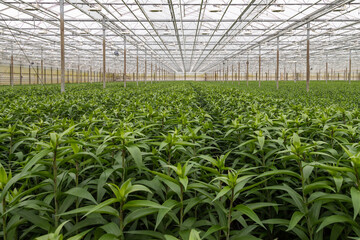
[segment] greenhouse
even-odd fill
[[[360,239],[360,0],[230,0],[226,1],[162,0],[145,1],[141,0],[0,0],[0,239],[9,240],[148,240],[247,240],[260,239],[271,240],[290,239],[313,240]]]

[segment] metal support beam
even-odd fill
[[[138,46],[136,49],[136,83],[138,87],[139,70],[139,63],[138,50]]]
[[[145,47],[145,55],[144,70],[144,81],[146,85],[147,75],[147,52]]]
[[[20,73],[19,77],[20,79],[20,85],[22,85],[22,78],[23,80],[22,71],[22,65],[20,62],[20,68],[19,73]]]
[[[351,81],[351,70],[352,72],[351,66],[352,68],[351,59],[352,61],[351,57],[351,54],[352,52],[350,48],[349,51],[349,68],[348,81],[350,85]]]
[[[103,88],[107,87],[106,86],[106,48],[105,31],[105,17],[103,17],[103,26],[102,24],[103,28],[103,54],[102,52],[103,58]]]
[[[310,76],[310,22],[308,22],[307,25],[307,49],[306,66],[306,91],[309,92]]]
[[[277,51],[276,56],[277,54],[276,67],[276,71],[275,75],[276,83],[276,89],[279,89],[279,37],[277,37]]]
[[[65,56],[64,37],[64,0],[59,0],[60,6],[60,36],[61,54],[61,93],[64,93],[65,91]]]
[[[260,88],[261,86],[261,45],[259,45],[259,64],[258,68],[260,69],[258,69],[259,75],[259,79],[258,77],[259,84],[258,82]]]
[[[14,74],[13,59],[13,55],[11,55],[10,70],[10,84],[13,88],[14,84]]]
[[[246,83],[248,87],[249,75],[249,62],[247,58],[246,65]]]
[[[124,88],[126,88],[126,36],[124,36],[124,69],[123,76]]]

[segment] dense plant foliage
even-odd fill
[[[0,235],[4,240],[23,239],[163,239],[167,240],[182,239],[300,239],[304,240],[337,239],[360,239],[359,215],[360,207],[360,140],[359,83],[311,83],[312,90],[307,95],[303,83],[283,83],[277,92],[273,83],[263,83],[261,90],[252,82],[249,87],[232,83],[157,82],[152,84],[129,85],[126,90],[118,83],[108,84],[106,91],[96,84],[69,86],[66,94],[60,95],[59,86],[0,88],[0,203]]]

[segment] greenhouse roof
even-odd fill
[[[137,55],[141,60],[145,58],[161,64],[170,71],[179,72],[197,72],[212,71],[226,63],[233,63],[250,59],[257,59],[260,52],[264,63],[273,61],[278,44],[281,56],[280,61],[290,64],[298,62],[300,67],[305,61],[307,29],[310,29],[310,55],[315,67],[323,62],[325,58],[331,58],[335,61],[345,63],[352,50],[354,58],[359,58],[360,40],[360,0],[264,0],[253,0],[249,1],[239,0],[222,1],[216,0],[203,1],[183,0],[168,1],[158,0],[154,1],[136,0],[132,1],[66,0],[64,9],[66,66],[71,68],[81,62],[82,68],[101,67],[103,30],[105,30],[107,65],[114,70],[122,64],[122,54],[125,46],[130,63],[135,61]],[[1,0],[0,5],[0,44],[2,63],[9,61],[10,55],[14,54],[16,60],[26,64],[39,61],[42,57],[49,65],[58,66],[60,61],[60,43],[59,16],[60,12],[59,1],[45,0]],[[134,67],[129,63],[129,72]]]

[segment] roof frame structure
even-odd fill
[[[212,72],[226,64],[244,61],[249,57],[251,61],[257,61],[258,57],[257,48],[261,46],[263,66],[272,69],[271,60],[276,52],[276,38],[280,38],[281,63],[292,66],[294,62],[299,62],[299,67],[304,67],[304,59],[306,36],[306,23],[310,23],[311,56],[316,68],[323,66],[326,54],[330,60],[335,56],[341,64],[332,67],[341,69],[346,68],[350,48],[352,52],[353,64],[357,64],[360,57],[360,0],[254,0],[250,1],[240,0],[225,0],[220,2],[215,0],[158,0],[151,2],[144,0],[106,0],[65,0],[65,48],[67,67],[76,68],[80,62],[82,69],[101,68],[102,50],[102,28],[106,29],[106,53],[109,71],[121,71],[122,60],[113,54],[114,50],[123,53],[124,36],[127,38],[128,72],[135,71],[136,56],[150,61],[150,57],[169,72]],[[43,57],[48,65],[59,66],[60,62],[59,13],[59,2],[52,0],[0,0],[0,64],[8,64],[13,54],[15,61],[30,64],[29,62],[39,62]],[[101,11],[94,12],[89,10],[94,4],[100,7]],[[272,10],[280,4],[285,10],[279,13]],[[37,9],[31,12],[28,7],[37,5]],[[41,48],[45,54],[41,57]],[[215,6],[218,10],[211,11]],[[152,11],[156,7],[159,11]]]

